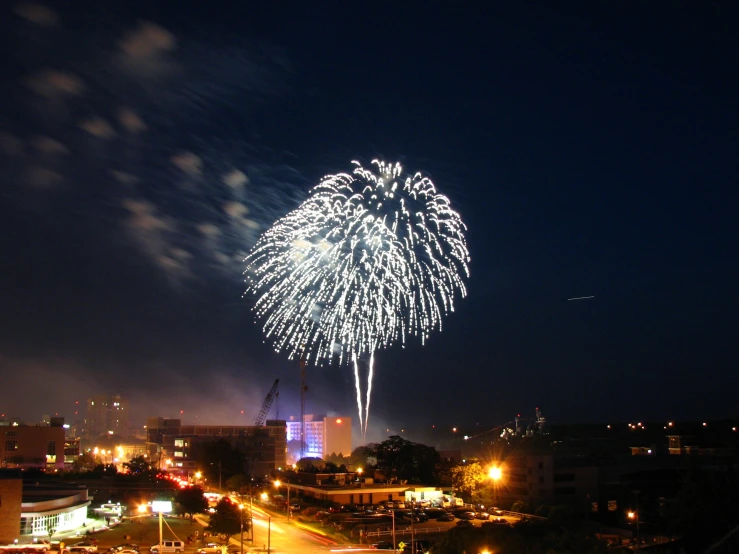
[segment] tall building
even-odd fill
[[[210,442],[224,440],[245,454],[245,472],[254,476],[263,476],[286,466],[286,428],[284,420],[267,420],[264,426],[182,425],[180,419],[156,418],[147,418],[147,450],[152,460],[159,460],[161,467],[185,474],[202,468],[197,468],[198,449]]]
[[[87,407],[83,437],[89,440],[94,440],[102,435],[113,434],[124,437],[128,437],[130,430],[129,403],[128,399],[119,395],[95,395],[87,400]]]
[[[352,417],[339,416],[341,417],[306,414],[305,419],[305,444],[302,455],[308,457],[323,458],[332,454],[348,456],[352,453]],[[287,424],[287,441],[301,441],[302,427],[299,417],[291,416]]]

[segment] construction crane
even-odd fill
[[[263,427],[269,411],[272,405],[275,398],[278,394],[279,379],[276,379],[273,385],[266,396],[259,413],[254,421],[254,427]]]

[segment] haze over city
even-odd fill
[[[0,412],[32,422],[51,412],[74,419],[75,403],[97,393],[126,395],[141,426],[146,416],[181,417],[185,422],[250,424],[274,380],[280,378],[279,417],[300,414],[299,363],[274,350],[251,310],[255,300],[244,292],[243,260],[262,233],[303,201],[324,175],[350,171],[351,160],[400,162],[408,172],[428,175],[466,223],[471,270],[466,292],[424,345],[417,339],[377,352],[367,440],[378,441],[401,431],[433,442],[434,429],[490,427],[541,406],[552,422],[711,419],[736,416],[737,360],[737,189],[736,8],[730,1],[664,6],[658,4],[578,2],[555,6],[548,2],[453,5],[328,3],[320,11],[311,4],[238,3],[221,10],[203,2],[149,3],[79,1],[72,4],[18,2],[0,7],[3,63],[0,67],[0,203],[3,317],[0,326]],[[356,416],[354,377],[349,364],[307,368],[307,412]]]

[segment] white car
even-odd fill
[[[224,548],[220,545],[215,543],[209,543],[202,547],[197,550],[198,554],[221,554]]]

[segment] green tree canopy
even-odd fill
[[[90,472],[94,470],[97,464],[95,458],[92,453],[87,452],[83,452],[74,462],[73,467],[74,471],[79,472]]]
[[[377,461],[377,467],[386,472],[388,476],[395,475],[400,479],[407,480],[412,483],[422,483],[429,484],[436,483],[438,479],[437,473],[440,460],[438,452],[432,447],[406,440],[398,436],[391,436],[386,440],[376,445],[374,449],[374,455]]]
[[[239,533],[242,528],[242,516],[243,518],[243,528],[245,532],[248,530],[249,520],[237,504],[224,497],[218,503],[215,508],[215,513],[211,515],[209,524],[207,530],[211,532],[228,536],[227,540],[232,535]]]
[[[453,487],[463,493],[471,496],[484,481],[485,483],[486,475],[480,463],[478,462],[470,462],[457,465],[451,469],[452,483]]]
[[[204,513],[208,508],[208,503],[203,493],[203,489],[200,487],[194,486],[181,489],[177,492],[175,500],[179,507],[179,512],[185,515],[190,515],[191,522],[195,514]]]
[[[142,475],[147,474],[152,470],[152,465],[149,460],[149,459],[143,456],[139,456],[123,464],[123,466],[127,469],[129,474],[138,476]]]

